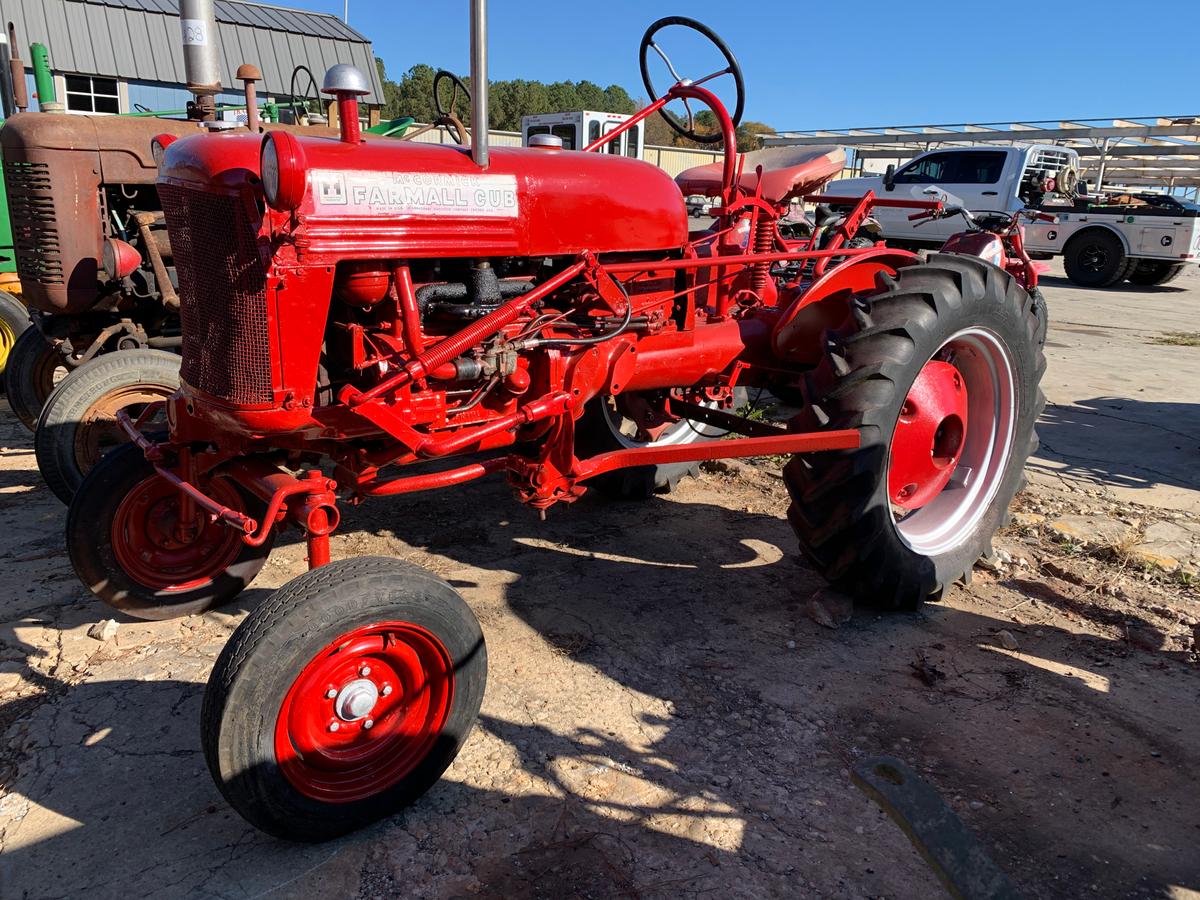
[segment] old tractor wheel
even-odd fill
[[[1039,326],[1029,295],[1004,272],[974,258],[936,254],[925,264],[903,269],[874,296],[856,300],[852,324],[829,340],[825,357],[810,377],[810,394],[817,402],[796,424],[859,429],[863,438],[860,449],[793,457],[783,472],[792,500],[789,516],[804,553],[834,585],[866,603],[887,608],[911,608],[968,574],[1006,518],[1009,502],[1023,483],[1023,464],[1037,445],[1034,425],[1045,403],[1039,385],[1046,364],[1036,338]]]
[[[28,310],[10,291],[0,289],[0,383],[2,385],[9,357],[18,337],[31,327],[31,323]]]
[[[1185,268],[1185,264],[1161,260],[1138,260],[1128,276],[1128,281],[1134,285],[1143,286],[1158,286],[1171,282],[1181,275]]]
[[[63,379],[69,370],[59,350],[47,342],[39,329],[32,327],[26,329],[17,336],[8,356],[5,371],[5,390],[11,408],[23,425],[33,432],[44,403],[59,381]]]
[[[1079,233],[1069,241],[1064,250],[1064,267],[1069,280],[1076,285],[1087,287],[1109,287],[1128,277],[1136,265],[1136,261],[1127,257],[1121,240],[1113,233],[1101,228],[1091,228]]]
[[[650,435],[641,432],[637,424],[630,416],[627,404],[639,399],[621,396],[599,396],[588,404],[583,415],[576,424],[576,454],[581,458],[616,450],[654,445],[690,444],[697,441],[714,439],[723,433],[719,429],[686,420],[667,425]],[[586,484],[607,496],[622,499],[645,499],[653,494],[672,491],[683,477],[697,474],[698,466],[693,461],[673,464],[653,465],[619,469],[589,480]]]
[[[343,834],[412,804],[434,784],[457,755],[477,717],[487,682],[486,648],[478,621],[456,590],[420,567],[393,559],[362,557],[334,562],[305,573],[278,590],[244,620],[222,652],[208,681],[202,708],[202,743],[209,769],[224,798],[252,825],[275,836],[298,841],[321,841]]]
[[[179,490],[156,473],[137,446],[128,443],[111,451],[87,474],[69,506],[65,541],[72,564],[81,581],[106,604],[138,619],[159,620],[198,613],[231,600],[251,582],[267,560],[273,537],[257,548],[246,544],[237,531],[193,506],[190,518],[185,519]],[[207,493],[219,502],[260,520],[265,511],[265,504],[224,478],[214,478],[204,486]]]
[[[1029,293],[1033,310],[1038,326],[1036,337],[1038,348],[1044,348],[1048,332],[1049,316],[1048,305],[1040,288],[1035,288]]]
[[[122,409],[135,418],[149,403],[166,399],[179,387],[180,356],[160,350],[130,350],[106,354],[82,366],[59,384],[44,404],[35,433],[35,455],[42,477],[55,495],[64,503],[68,503],[84,477],[105,453],[126,440],[115,420],[116,413]]]

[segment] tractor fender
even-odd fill
[[[881,274],[893,275],[901,268],[919,263],[921,259],[914,253],[884,246],[868,253],[856,255],[829,270],[802,292],[798,293],[779,318],[771,334],[771,347],[780,358],[803,363],[814,363],[821,357],[820,335],[827,329],[837,328],[847,316],[847,301],[851,296],[878,290],[877,276]]]
[[[1127,236],[1120,230],[1108,222],[1096,222],[1080,230],[1071,236],[1062,247],[1065,254],[1067,248],[1078,239],[1092,231],[1099,230],[1106,231],[1117,236],[1121,243],[1124,252],[1127,256],[1131,254],[1132,250]]]

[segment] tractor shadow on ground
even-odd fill
[[[913,675],[908,661],[938,645],[963,643],[965,655],[1010,622],[939,605],[917,615],[859,616],[838,632],[819,629],[804,617],[803,602],[821,583],[794,560],[789,527],[778,517],[699,502],[605,503],[587,498],[540,523],[494,482],[399,499],[348,511],[342,531],[386,533],[457,564],[450,576],[479,609],[487,632],[497,607],[509,609],[549,647],[631,691],[671,704],[669,717],[629,711],[648,736],[635,747],[595,721],[541,723],[528,711],[530,700],[549,705],[567,685],[522,683],[493,645],[491,691],[504,714],[487,713],[463,756],[500,750],[517,758],[499,781],[486,784],[488,756],[471,761],[475,782],[443,781],[406,813],[356,835],[317,848],[282,843],[251,830],[225,805],[206,772],[196,730],[206,660],[194,660],[186,678],[46,684],[53,696],[23,712],[4,775],[7,791],[39,804],[44,831],[5,851],[3,881],[18,896],[253,896],[275,889],[301,896],[347,894],[369,875],[376,894],[398,895],[426,879],[462,872],[450,893],[476,885],[482,896],[671,896],[700,891],[793,894],[807,884],[835,891],[846,874],[871,894],[899,896],[934,883],[892,824],[872,819],[869,839],[853,828],[871,807],[837,772],[855,754],[902,751],[914,761],[936,753],[941,761],[929,776],[944,793],[1018,795],[994,818],[979,814],[969,824],[1030,896],[1054,896],[1056,884],[1089,884],[1099,842],[1112,861],[1105,877],[1112,896],[1169,897],[1172,884],[1200,888],[1184,852],[1169,854],[1147,875],[1137,865],[1145,840],[1183,850],[1190,836],[1114,823],[1107,796],[1074,820],[1047,813],[1040,797],[1069,720],[1096,716],[1133,731],[1120,710],[1159,702],[1138,679],[1113,678],[1103,699],[1064,672],[1081,648],[1098,658],[1118,650],[1111,641],[1049,629],[1036,657],[975,653],[963,689],[929,691]],[[1176,766],[1145,773],[1133,791],[1152,797],[1187,797],[1188,734],[1161,747]],[[1141,761],[1105,759],[1118,779]],[[613,782],[600,797],[579,771]],[[558,797],[513,790],[533,780]],[[249,609],[266,594],[255,590],[238,599]],[[1127,799],[1125,817],[1151,801]],[[1033,730],[1019,721],[1041,715],[1046,722]],[[1183,721],[1191,709],[1159,710]],[[1036,776],[1010,776],[1014,763]]]
[[[1076,401],[1072,405],[1048,404],[1037,426],[1041,445],[1037,455],[1061,464],[1053,467],[1030,463],[1033,469],[1089,479],[1097,484],[1139,488],[1160,484],[1200,491],[1200,403],[1150,402],[1118,397],[1099,397]]]

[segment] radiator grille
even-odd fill
[[[213,396],[239,404],[253,405],[268,404],[272,401],[271,353],[265,288],[266,278],[253,227],[242,199],[160,183],[159,194],[167,222],[179,282],[183,339],[181,377],[190,385]]]
[[[3,167],[9,202],[10,215],[18,275],[22,279],[49,285],[65,284],[59,233],[56,226],[52,184],[48,163],[5,161]]]

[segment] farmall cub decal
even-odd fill
[[[439,173],[312,170],[310,174],[314,203],[319,211],[340,214],[515,218],[519,213],[516,180],[514,175],[462,175]]]

